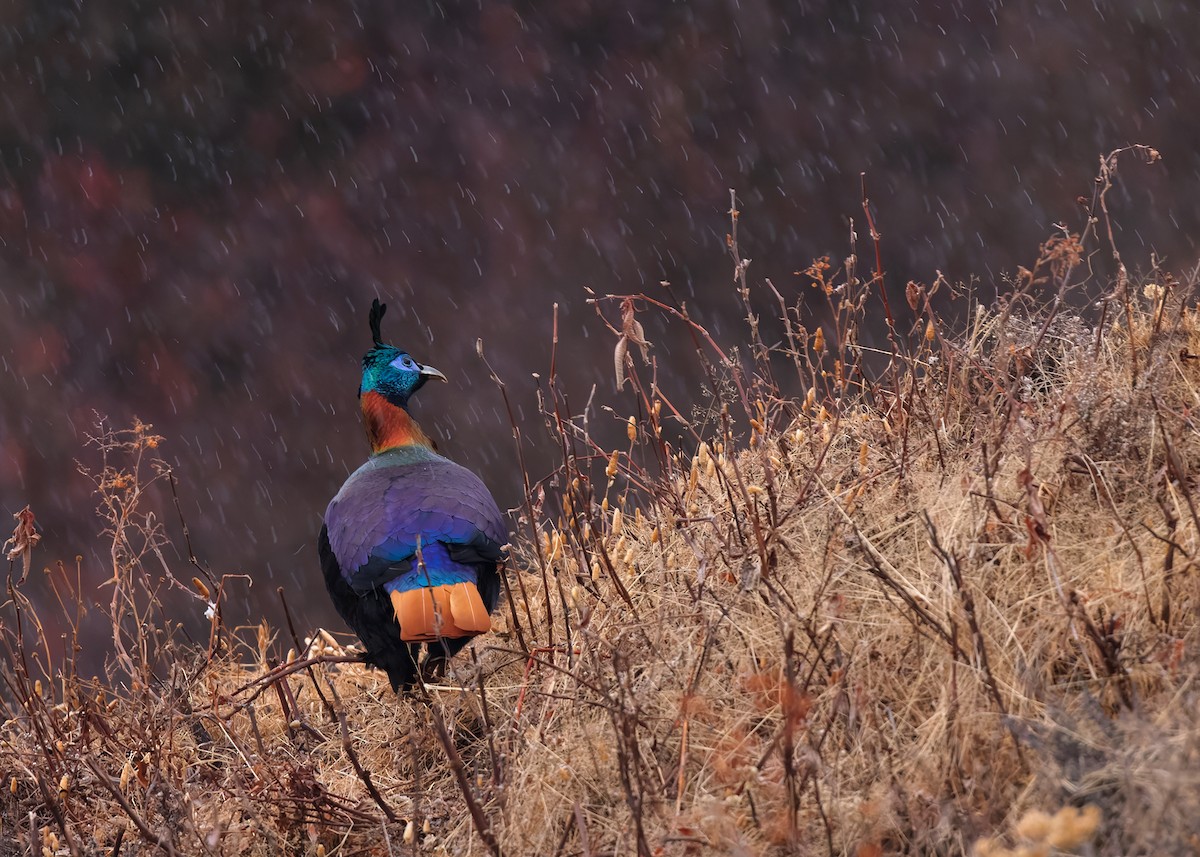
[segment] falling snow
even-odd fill
[[[1125,257],[1147,267],[1154,251],[1178,271],[1195,265],[1200,169],[1199,18],[1191,2],[835,2],[559,3],[537,12],[493,2],[474,6],[318,0],[265,10],[258,3],[185,0],[170,4],[8,3],[0,20],[0,518],[31,504],[43,529],[42,563],[98,550],[92,498],[74,466],[97,410],[123,425],[140,416],[164,435],[196,551],[212,567],[253,577],[248,616],[271,610],[280,585],[313,622],[330,620],[312,550],[325,500],[366,454],[355,403],[358,359],[369,344],[365,309],[376,294],[391,305],[394,338],[452,379],[416,404],[417,415],[454,457],[484,475],[502,505],[516,503],[520,486],[503,404],[474,351],[477,337],[512,389],[518,414],[534,414],[531,373],[547,370],[552,302],[560,302],[559,372],[575,400],[619,401],[610,381],[612,343],[585,302],[585,285],[602,292],[652,291],[668,279],[717,337],[737,335],[742,320],[725,261],[729,187],[739,190],[741,242],[757,276],[797,295],[796,272],[821,255],[844,260],[862,229],[860,173],[865,171],[891,288],[943,274],[989,295],[1004,273],[1031,261],[1055,223],[1079,224],[1100,153],[1137,141],[1160,149],[1164,161],[1154,170],[1125,167],[1113,195]],[[685,397],[698,378],[682,333],[646,316],[662,380]],[[532,467],[540,467],[536,424],[527,429]],[[94,584],[105,578],[99,559],[86,570]]]

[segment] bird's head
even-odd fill
[[[380,323],[387,306],[375,299],[371,308],[369,319],[375,346],[363,356],[363,368],[359,396],[375,391],[396,407],[406,408],[409,398],[431,378],[446,381],[446,377],[438,369],[419,363],[405,351],[383,343],[380,331]]]

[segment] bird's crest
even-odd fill
[[[369,315],[369,322],[373,338],[374,345],[381,348],[384,344],[381,337],[381,321],[386,311],[386,304],[381,303],[378,298],[374,298]]]

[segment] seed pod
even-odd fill
[[[631,443],[636,442],[638,433],[635,417],[631,415],[628,419],[627,426],[627,436]]]

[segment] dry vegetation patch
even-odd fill
[[[76,676],[70,644],[80,592],[65,568],[47,571],[68,620],[67,656],[52,658],[44,623],[14,577],[4,609],[0,770],[6,778],[0,853],[361,854],[662,855],[832,853],[1126,854],[1187,853],[1199,844],[1196,577],[1200,315],[1191,289],[1156,270],[1136,289],[1122,271],[1093,324],[1067,313],[1090,235],[1056,237],[995,308],[970,307],[963,331],[951,334],[934,309],[950,286],[910,284],[901,313],[886,307],[889,345],[873,377],[858,332],[882,281],[818,261],[800,277],[827,301],[820,325],[767,282],[763,292],[782,317],[782,344],[764,345],[733,217],[729,249],[751,329],[742,359],[725,352],[670,294],[594,297],[614,336],[628,443],[607,449],[569,408],[552,370],[541,389],[545,429],[563,453],[558,473],[528,487],[498,630],[457,661],[445,684],[399,700],[328,633],[225,626],[226,592],[240,584],[195,564],[186,575],[164,558],[160,519],[144,511],[146,492],[174,487],[148,426],[97,435],[104,466],[94,477],[113,544],[110,617],[116,654],[104,679]],[[654,355],[636,315],[657,310],[692,331],[708,380],[709,410],[687,416],[655,381]],[[163,587],[189,589],[212,618],[207,644],[183,644],[160,608]],[[807,395],[798,400],[780,393],[797,376]]]

